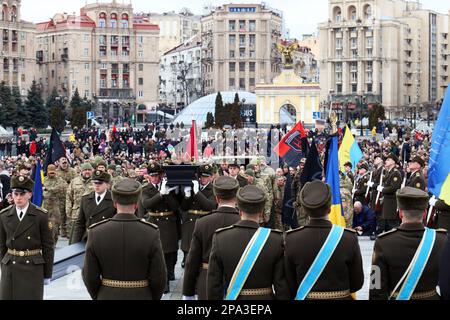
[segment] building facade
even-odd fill
[[[200,37],[195,35],[193,38],[165,53],[161,59],[160,70],[160,97],[161,103],[171,107],[186,106],[200,98],[202,95],[201,49],[202,49]]]
[[[159,103],[158,80],[159,63],[158,48],[159,27],[149,22],[147,17],[138,16],[133,14],[132,4],[120,4],[115,1],[111,3],[100,3],[88,4],[80,10],[80,16],[57,14],[50,21],[37,24],[36,38],[37,44],[36,55],[38,66],[39,81],[42,85],[44,96],[48,96],[55,87],[61,97],[69,99],[77,89],[81,95],[96,103],[96,116],[101,116],[106,121],[130,122],[134,119],[139,123],[144,121],[149,110]]]
[[[0,81],[4,81],[7,86],[14,87],[18,87],[23,97],[27,96],[27,91],[35,77],[36,68],[35,49],[34,51],[35,39],[35,29],[33,23],[27,22],[21,20],[21,0],[4,0],[1,5],[0,27],[2,38],[1,49],[2,65],[0,73]]]
[[[232,91],[236,90],[254,92],[257,83],[271,83],[272,79],[278,74],[279,70],[276,64],[278,55],[276,45],[282,35],[283,25],[283,14],[262,4],[227,4],[216,8],[207,15],[202,17],[202,54],[203,90],[206,95],[219,91]]]
[[[412,112],[421,114],[427,112],[428,107],[432,107],[443,94],[447,75],[448,56],[440,53],[448,49],[448,15],[441,14],[423,9],[418,2],[399,0],[379,0],[355,1],[329,0],[329,21],[319,25],[320,35],[319,59],[321,95],[323,110],[328,109],[331,102],[337,108],[358,109],[354,112],[361,114],[359,106],[364,106],[362,112],[366,115],[371,104],[380,103],[387,108],[387,116],[391,118],[403,117]]]

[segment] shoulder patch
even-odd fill
[[[10,210],[13,206],[14,205],[12,205],[8,206],[8,207],[3,209],[0,211],[0,215]]]
[[[101,221],[92,225],[88,228],[90,230],[98,226],[110,221],[112,219],[108,219]]]
[[[348,231],[355,234],[357,233],[357,231],[353,229],[347,228],[345,228],[345,231]]]
[[[153,227],[153,228],[158,230],[159,228],[158,226],[152,223],[148,222],[144,219],[142,219],[138,221],[140,221],[140,222],[149,226]]]
[[[223,231],[229,230],[234,228],[234,225],[227,227],[216,230],[215,233],[217,234]]]
[[[303,227],[299,227],[299,228],[287,231],[286,234],[289,234],[302,230],[306,228],[305,226],[301,226]]]
[[[394,233],[399,230],[397,229],[393,229],[391,230],[386,232],[379,235],[378,237],[381,238]]]
[[[448,232],[448,230],[444,229],[440,228],[442,229],[436,229],[436,232],[447,234]]]

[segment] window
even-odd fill
[[[86,76],[85,79],[84,83],[85,81],[85,85],[89,85],[90,83],[90,77],[88,76]]]
[[[356,93],[357,91],[357,85],[356,84],[352,84],[352,93]]]
[[[87,57],[89,56],[89,50],[90,49],[86,48],[84,50],[84,56]]]
[[[246,63],[244,62],[240,62],[239,65],[239,71],[241,72],[245,72],[246,67]]]
[[[144,69],[144,65],[143,64],[139,64],[138,66],[138,70],[141,71],[145,70]]]
[[[235,78],[229,78],[229,87],[234,87],[235,85]]]
[[[337,93],[342,93],[342,84],[337,84],[336,89],[337,87]]]
[[[84,42],[89,42],[90,39],[90,35],[88,34],[84,34]]]
[[[250,78],[249,80],[249,84],[251,87],[255,86],[255,78]]]
[[[235,31],[236,29],[236,21],[234,20],[230,20],[229,23],[229,31]]]
[[[101,35],[99,38],[99,44],[102,45],[106,45],[106,37],[105,35]]]
[[[240,48],[240,58],[246,58],[246,52],[245,48]]]
[[[239,31],[246,31],[246,21],[244,20],[240,20],[239,23]]]
[[[236,36],[234,35],[229,35],[229,45],[230,47],[234,47],[236,42]]]
[[[256,35],[253,34],[249,36],[249,42],[250,46],[253,46],[251,47],[255,46],[256,42]]]
[[[250,32],[256,31],[256,21],[254,20],[250,20],[249,23],[249,31],[252,31]]]
[[[99,19],[99,27],[102,28],[106,28],[106,13],[102,12],[101,14],[100,12]]]
[[[144,79],[142,78],[138,78],[138,84],[142,86],[143,84],[144,86]]]
[[[244,35],[240,35],[239,38],[239,46],[244,47],[246,46],[246,36]]]
[[[249,55],[250,58],[256,58],[256,55],[255,50],[250,50]]]
[[[114,12],[112,15],[111,13],[110,24],[110,28],[117,28],[117,16]]]
[[[249,71],[251,72],[255,72],[256,70],[256,63],[254,62],[250,62],[249,65]]]
[[[367,58],[372,58],[373,56],[373,49],[367,49]]]
[[[373,46],[373,37],[368,37],[367,40],[367,48],[372,48]]]
[[[122,17],[121,24],[122,28],[127,29],[129,26],[128,18],[128,14],[124,13],[123,15],[122,13]]]
[[[342,38],[337,38],[336,41],[336,50],[341,50],[343,49],[343,45]]]
[[[239,81],[239,88],[241,89],[245,89],[245,78],[240,78]]]
[[[102,88],[106,88],[106,79],[100,79],[100,87]]]
[[[144,57],[143,52],[144,51],[139,51],[138,53],[138,57],[141,58],[143,58]]]
[[[144,37],[142,36],[138,36],[138,44],[143,44],[144,42]]]
[[[230,50],[229,58],[230,57],[231,58],[235,58],[235,50]]]
[[[89,70],[90,68],[90,64],[89,63],[85,63],[85,70]]]
[[[84,95],[86,98],[90,96],[90,94],[89,90],[85,90],[85,94]]]
[[[139,91],[138,93],[138,97],[141,98],[145,97],[144,96],[144,91]]]
[[[231,72],[235,72],[236,68],[236,63],[234,62],[230,62],[229,65],[229,71]]]

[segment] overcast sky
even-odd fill
[[[270,6],[284,12],[286,28],[290,30],[290,36],[298,38],[303,34],[316,32],[318,23],[323,22],[328,20],[328,0],[266,0],[265,2]],[[47,20],[52,17],[55,13],[62,12],[72,13],[75,12],[79,15],[79,8],[88,3],[97,2],[92,0],[22,0],[22,19],[34,22],[42,22]],[[132,0],[135,12],[157,12],[178,11],[184,7],[190,8],[193,13],[201,14],[204,5],[210,3],[214,5],[219,5],[227,3],[250,3],[261,2],[256,0],[251,1],[243,0],[231,0],[227,1],[221,0],[192,0],[188,1],[184,0],[156,1],[144,0]],[[446,0],[421,0],[424,8],[431,9],[440,12],[447,13],[450,9],[450,2]],[[124,0],[125,3],[129,3],[129,0]],[[101,1],[102,2],[111,2],[107,0]],[[119,3],[123,0],[117,0]]]

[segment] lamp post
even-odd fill
[[[365,103],[365,97],[363,96],[361,96],[360,100],[359,98],[360,110],[360,134],[362,138],[364,136],[363,127],[363,107]]]

